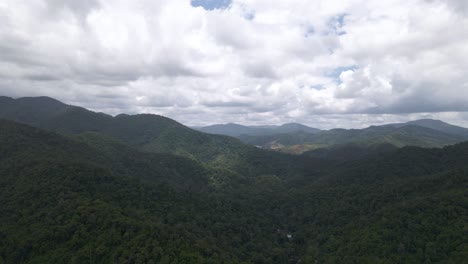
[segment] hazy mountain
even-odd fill
[[[464,141],[464,137],[457,134],[451,134],[430,128],[416,125],[407,124],[403,126],[395,126],[391,125],[385,126],[374,126],[363,129],[333,129],[313,134],[307,133],[294,133],[274,135],[258,136],[249,136],[245,135],[240,137],[241,140],[252,145],[258,145],[268,149],[278,149],[286,152],[297,153],[301,153],[308,150],[352,143],[366,146],[370,145],[387,143],[398,147],[409,146],[432,147],[440,147]]]
[[[313,128],[296,123],[285,124],[281,126],[271,126],[267,127],[255,126],[245,126],[234,124],[216,125],[197,128],[197,130],[209,133],[227,135],[239,138],[244,142],[253,145],[260,146],[265,149],[271,149],[291,153],[302,153],[309,150],[347,144],[358,144],[362,146],[366,146],[376,144],[391,144],[397,147],[409,146],[432,147],[440,147],[460,142],[468,139],[468,129],[448,124],[438,120],[423,119],[404,123],[375,126],[363,129],[341,129],[321,130]]]
[[[422,120],[417,120],[404,123],[390,124],[388,126],[401,127],[408,125],[415,125],[429,128],[449,134],[458,135],[468,139],[468,129],[463,127],[452,125],[439,120],[427,119],[420,119]]]
[[[247,126],[231,123],[226,124],[219,124],[203,127],[194,127],[196,130],[207,133],[214,134],[225,135],[235,137],[237,137],[244,134],[249,135],[255,135],[268,134],[271,129],[263,127]]]
[[[278,126],[271,125],[269,126],[245,126],[237,124],[230,123],[228,124],[220,124],[203,127],[194,127],[194,129],[207,133],[214,134],[226,135],[234,137],[239,137],[243,135],[269,135],[287,133],[305,132],[310,133],[316,133],[321,130],[314,128],[310,127],[297,123],[289,123]]]
[[[169,153],[191,158],[217,166],[221,164],[227,168],[243,168],[245,172],[251,171],[249,156],[258,156],[261,151],[253,147],[247,146],[235,139],[220,135],[211,135],[195,131],[168,118],[156,115],[143,114],[139,115],[128,115],[124,114],[114,117],[101,113],[96,113],[83,108],[64,104],[54,99],[46,97],[31,97],[15,99],[0,96],[0,117],[22,122],[65,134],[79,134],[85,132],[95,132],[110,136],[140,150],[158,153]],[[375,144],[388,143],[398,147],[406,146],[439,147],[456,143],[467,139],[465,134],[468,129],[451,125],[437,120],[417,120],[402,124],[393,124],[382,126],[374,126],[364,129],[334,129],[326,131],[322,131],[295,123],[285,124],[281,126],[263,126],[251,127],[234,124],[216,125],[198,129],[199,130],[217,134],[226,134],[240,138],[243,142],[253,145],[261,146],[266,149],[273,149],[293,153],[301,153],[308,150],[352,143],[365,146]],[[271,153],[266,155],[275,155]]]
[[[274,133],[280,134],[283,133],[293,133],[300,132],[313,133],[317,133],[321,131],[320,129],[309,127],[302,124],[296,123],[288,123],[277,127],[274,129]]]

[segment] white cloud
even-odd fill
[[[302,0],[280,1],[252,0],[234,0],[228,8],[210,10],[191,6],[188,0],[159,1],[139,0],[106,1],[102,0],[71,1],[57,0],[5,0],[0,3],[0,93],[14,97],[44,95],[112,114],[149,112],[165,115],[191,125],[232,122],[265,124],[296,121],[320,127],[346,126],[358,127],[376,123],[422,117],[440,117],[458,124],[468,124],[465,113],[468,109],[468,33],[468,11],[466,1],[450,0],[392,0],[386,1],[354,0],[346,1],[332,0],[312,1]]]

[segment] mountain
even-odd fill
[[[456,134],[450,134],[445,132],[422,126],[410,124],[402,126],[386,125],[388,126],[373,126],[363,129],[333,129],[313,134],[300,132],[296,133],[262,136],[241,136],[240,139],[249,144],[262,146],[267,149],[275,149],[292,153],[301,153],[309,150],[349,144],[356,144],[366,146],[377,144],[391,144],[397,147],[409,146],[432,147],[440,147],[457,143],[466,140],[463,136]]]
[[[0,143],[2,147],[2,157],[8,157],[13,160],[17,156],[26,162],[33,160],[38,156],[48,160],[64,160],[89,164],[96,164],[107,168],[114,173],[123,176],[137,178],[144,181],[155,183],[164,183],[176,188],[197,190],[206,189],[218,177],[215,173],[196,161],[182,157],[169,154],[143,153],[127,146],[111,138],[92,132],[84,133],[72,138],[53,133],[10,121],[0,119]]]
[[[264,134],[269,132],[270,130],[269,128],[249,126],[245,126],[237,124],[229,123],[227,124],[219,124],[203,127],[197,127],[193,128],[195,129],[202,132],[213,134],[225,135],[233,137],[236,137],[244,134],[253,135]]]
[[[3,96],[0,96],[0,118],[13,119],[20,122],[27,123],[35,123],[39,121],[49,119],[56,115],[57,115],[69,108],[69,106],[49,97],[26,97],[15,99]]]
[[[189,158],[208,165],[213,169],[224,170],[228,174],[236,173],[245,176],[254,176],[260,174],[274,174],[280,172],[289,172],[294,173],[294,161],[290,161],[291,157],[283,154],[265,151],[243,143],[239,140],[231,137],[219,135],[212,135],[193,130],[171,119],[161,116],[148,114],[130,115],[122,114],[114,117],[101,113],[96,113],[80,107],[66,105],[48,97],[24,98],[14,99],[3,97],[0,103],[0,117],[32,125],[66,135],[77,135],[84,133],[92,132],[109,137],[138,150],[155,153],[171,154]]]
[[[193,130],[168,118],[156,115],[143,114],[139,115],[119,115],[115,117],[101,113],[96,113],[80,107],[67,105],[48,97],[29,97],[14,99],[6,97],[0,97],[0,118],[5,118],[32,125],[64,134],[73,135],[88,132],[94,132],[109,136],[137,149],[155,153],[168,153],[191,158],[201,162],[206,162],[213,166],[220,166],[247,174],[252,170],[249,155],[262,157],[261,150],[243,144],[237,140],[226,136],[205,134]],[[379,127],[375,126],[364,129],[334,129],[326,131],[322,131],[295,123],[291,123],[280,126],[255,126],[251,127],[234,124],[216,125],[202,128],[198,130],[216,134],[226,134],[240,138],[243,142],[267,149],[272,149],[297,154],[308,150],[352,143],[365,146],[375,144],[389,143],[399,147],[406,146],[439,147],[460,142],[468,138],[468,129],[451,125],[437,120],[424,119],[401,124],[392,124]]]
[[[270,230],[277,226],[275,218],[265,217],[252,202],[244,202],[235,195],[227,197],[221,191],[218,195],[202,188],[209,180],[210,173],[191,160],[175,156],[136,152],[110,139],[95,135],[84,135],[86,141],[74,139],[11,121],[0,120],[0,202],[0,263],[241,263],[256,259],[259,254],[267,263],[276,259],[287,260],[292,251],[288,243],[275,241],[277,234]]]
[[[387,146],[359,150],[359,158],[351,157],[360,146],[350,146],[350,151],[334,149],[326,153],[306,153],[300,156],[276,155],[272,163],[280,163],[280,158],[293,163],[291,168],[304,163],[308,169],[290,174],[274,169],[275,174],[262,174],[228,188],[209,188],[213,171],[196,161],[178,156],[139,151],[110,136],[97,132],[63,135],[10,121],[0,119],[0,263],[265,263],[464,263],[468,256],[466,234],[468,211],[466,191],[468,187],[468,142],[437,149],[406,147],[397,149]],[[256,162],[257,171],[269,171],[270,163]],[[268,151],[260,151],[261,160],[269,158]]]
[[[457,135],[462,137],[466,139],[468,139],[468,129],[463,127],[452,125],[439,120],[427,119],[420,119],[422,120],[417,120],[404,123],[390,124],[387,126],[401,127],[409,125],[415,125],[432,129],[443,132],[448,134]]]
[[[237,124],[230,123],[228,124],[220,124],[203,127],[196,127],[193,129],[207,133],[225,135],[235,137],[239,137],[243,135],[253,135],[257,136],[262,135],[268,135],[288,133],[304,132],[311,133],[316,133],[321,130],[314,128],[310,127],[297,123],[290,123],[284,124],[280,126],[245,126]]]
[[[251,145],[259,146],[265,149],[277,150],[282,152],[298,154],[314,149],[351,144],[358,144],[362,146],[366,146],[376,144],[391,144],[398,147],[409,146],[432,147],[440,147],[468,140],[468,129],[448,124],[439,120],[423,119],[405,123],[391,124],[380,126],[373,126],[363,129],[341,129],[321,130],[313,128],[296,123],[291,123],[280,126],[244,126],[236,124],[215,125],[211,126],[197,128],[197,130],[213,134],[220,134],[235,137],[240,139],[244,142]]]
[[[274,133],[278,134],[287,133],[306,132],[307,133],[316,133],[320,132],[320,129],[309,127],[302,124],[296,123],[287,123],[275,128],[274,131]]]

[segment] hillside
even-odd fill
[[[285,260],[291,250],[286,243],[275,242],[276,234],[271,232],[275,219],[262,217],[260,212],[248,204],[211,194],[202,188],[195,188],[207,183],[209,174],[191,161],[182,158],[133,152],[115,143],[102,142],[109,139],[86,136],[87,140],[93,140],[107,149],[101,151],[87,144],[35,128],[6,121],[0,121],[0,199],[0,263],[221,263],[238,263],[255,259],[258,254],[267,261]]]
[[[30,162],[40,157],[45,160],[51,161],[56,160],[62,160],[94,165],[105,167],[115,174],[127,177],[131,177],[151,183],[164,183],[176,188],[181,188],[187,190],[200,190],[207,189],[211,183],[215,184],[216,178],[222,178],[201,164],[190,159],[169,154],[156,154],[139,152],[119,142],[96,133],[85,133],[73,138],[66,137],[39,129],[9,121],[0,119],[0,133],[1,155],[5,161],[19,159],[23,162]]]
[[[301,238],[309,239],[304,259],[310,262],[329,263],[463,263],[468,255],[468,241],[462,233],[468,221],[466,189],[468,188],[468,143],[463,143],[441,149],[426,149],[415,147],[406,147],[393,151],[373,154],[363,159],[353,160],[346,159],[318,180],[311,180],[308,176],[290,183],[298,189],[293,195],[295,201],[302,201],[298,205],[291,201],[292,214],[306,222]]]
[[[33,125],[45,129],[68,135],[77,135],[88,132],[92,132],[111,137],[131,147],[147,152],[172,154],[189,158],[206,164],[213,168],[219,168],[247,176],[262,174],[268,174],[289,173],[291,166],[288,156],[277,153],[266,152],[253,146],[246,145],[237,139],[220,135],[212,135],[193,130],[171,119],[161,116],[148,114],[132,115],[121,114],[115,117],[100,113],[93,112],[80,107],[66,105],[48,97],[24,98],[13,99],[4,96],[2,100],[9,102],[0,106],[0,116],[8,119]],[[34,112],[41,113],[27,118],[23,116]],[[51,102],[56,106],[50,108]]]
[[[264,153],[257,148],[243,144],[239,140],[226,136],[212,134],[224,134],[237,137],[247,144],[294,154],[302,153],[309,150],[349,144],[358,144],[364,146],[383,144],[391,144],[397,147],[409,146],[432,147],[440,147],[461,142],[468,138],[468,129],[451,125],[437,120],[418,120],[401,124],[391,124],[383,126],[374,126],[364,129],[335,129],[323,131],[295,123],[285,124],[281,126],[243,126],[235,124],[217,125],[197,129],[210,133],[202,133],[189,128],[171,119],[161,116],[148,114],[132,115],[122,114],[114,117],[101,113],[93,112],[83,108],[64,104],[54,99],[46,97],[29,97],[14,99],[6,97],[1,97],[0,104],[0,117],[9,119],[29,124],[68,135],[74,135],[86,132],[94,132],[109,136],[130,146],[144,151],[156,153],[168,153],[190,158],[217,167],[221,167],[236,171],[240,171],[244,174],[250,174],[254,171],[250,157],[269,156],[273,159],[283,160],[288,158],[277,156],[281,154]],[[280,162],[280,167],[290,167],[287,164]],[[271,171],[263,171],[260,173],[274,173]]]
[[[468,264],[468,0],[315,0],[274,1],[260,0],[31,0],[0,0],[0,264]]]
[[[307,151],[301,154],[303,156],[322,159],[324,160],[345,161],[365,159],[374,156],[382,155],[396,151],[398,148],[391,144],[386,143],[382,144],[378,144],[367,146],[362,146],[364,145],[350,143],[350,144],[339,145],[333,146],[326,148],[320,148],[312,150]]]
[[[412,147],[390,150],[385,146],[374,149],[361,149],[362,157],[349,159],[349,154],[304,155],[291,157],[304,164],[305,170],[290,177],[280,178],[274,175],[261,175],[231,188],[202,188],[210,184],[210,172],[191,160],[169,155],[141,153],[99,133],[89,132],[71,138],[9,121],[0,121],[0,225],[0,261],[8,263],[156,263],[356,263],[462,263],[468,256],[468,242],[464,234],[468,218],[466,190],[468,186],[468,144],[464,143],[440,149],[427,149]]]

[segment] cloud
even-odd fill
[[[425,0],[431,3],[437,3],[448,6],[450,8],[454,11],[463,14],[467,14],[468,12],[468,2],[467,2],[463,0]]]
[[[158,113],[191,125],[233,122],[249,124],[269,124],[295,121],[322,127],[340,126],[353,127],[389,121],[406,120],[410,117],[442,117],[458,124],[468,124],[465,114],[468,110],[468,32],[468,5],[462,0],[394,0],[377,2],[368,0],[272,1],[261,0],[203,1],[175,0],[171,1],[127,0],[108,1],[104,0],[68,1],[50,0],[5,0],[0,5],[0,94],[14,97],[46,95],[71,103],[112,114],[125,113]]]

